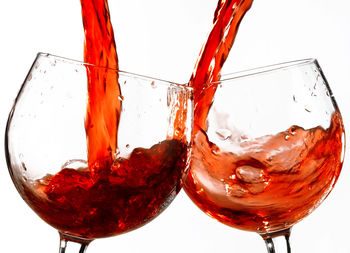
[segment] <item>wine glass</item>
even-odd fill
[[[27,204],[46,222],[58,230],[60,235],[60,253],[73,249],[83,253],[91,241],[97,238],[112,236],[127,232],[142,226],[158,215],[169,205],[181,188],[183,173],[187,166],[189,145],[191,141],[192,121],[192,111],[191,88],[160,80],[91,65],[39,52],[21,88],[10,113],[6,129],[5,144],[6,158],[10,174],[18,191]],[[120,107],[111,107],[105,98],[96,96],[90,86],[93,77],[97,77],[105,85],[114,85],[120,94],[118,97],[110,97],[109,103],[115,103]],[[115,115],[116,121],[110,120]],[[91,134],[92,129],[98,130]],[[113,150],[113,143],[117,144]]]
[[[229,226],[240,229],[259,233],[265,241],[269,253],[280,252],[291,252],[289,241],[291,227],[312,212],[328,195],[336,182],[341,170],[344,151],[344,130],[341,115],[331,91],[317,60],[313,59],[302,60],[265,67],[223,76],[219,82],[207,85],[200,96],[195,100],[194,129],[194,137],[190,168],[184,182],[184,189],[195,204],[208,215]],[[196,115],[199,107],[209,104],[204,123],[198,120],[201,115]],[[214,89],[215,93],[213,98],[207,97]]]

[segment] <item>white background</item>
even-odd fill
[[[318,59],[331,86],[343,115],[346,129],[349,125],[350,115],[350,64],[348,59],[350,55],[350,0],[255,0],[251,9],[243,20],[234,47],[224,68],[224,73],[285,61],[313,57]],[[201,47],[210,28],[217,0],[179,0],[175,1],[159,0],[110,0],[109,4],[114,27],[121,69],[177,82],[186,82],[189,78]],[[79,60],[83,60],[83,31],[81,19],[80,4],[78,0],[7,0],[0,3],[0,132],[3,137],[6,118],[18,90],[38,51],[46,52]],[[120,236],[95,241],[90,246],[87,252],[119,252],[123,253],[146,252],[241,252],[265,252],[265,245],[258,235],[229,228],[208,217],[196,208],[182,191],[171,206],[155,220],[138,230]],[[350,207],[347,187],[350,183],[349,163],[347,154],[341,176],[334,190],[326,201],[312,214],[293,228],[291,240],[294,252],[328,252],[337,253],[350,252],[348,228],[350,224]],[[39,219],[23,201],[15,190],[7,170],[4,155],[0,156],[0,252],[34,252],[38,253],[58,252],[58,236],[56,231]],[[0,145],[0,153],[3,154],[3,145]]]

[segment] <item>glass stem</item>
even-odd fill
[[[263,237],[267,248],[268,253],[291,253],[291,249],[289,240],[290,234],[290,230],[288,227],[288,229],[272,233],[259,234]]]
[[[60,233],[60,238],[59,253],[85,253],[89,244],[92,241],[88,240],[83,240],[79,238],[76,238],[65,235]]]

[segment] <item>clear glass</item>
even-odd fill
[[[259,233],[265,240],[268,252],[291,252],[289,242],[290,228],[313,211],[328,195],[336,182],[342,167],[344,148],[344,130],[341,115],[325,77],[317,61],[313,59],[306,59],[222,76],[221,81],[207,86],[199,99],[207,99],[205,94],[208,89],[216,89],[205,123],[198,126],[195,115],[194,138],[190,168],[184,183],[184,189],[197,206],[210,216],[227,225],[240,229]]]
[[[116,235],[130,231],[144,225],[158,215],[169,205],[181,188],[183,172],[188,164],[188,153],[192,128],[192,92],[190,88],[164,81],[115,70],[103,68],[47,54],[40,53],[35,60],[19,92],[9,116],[6,130],[5,145],[7,164],[13,181],[19,193],[29,206],[46,222],[58,230],[60,234],[60,252],[68,252],[69,245],[77,245],[77,251],[84,252],[91,241],[98,238]],[[109,165],[100,160],[88,166],[88,154],[86,130],[87,104],[89,100],[87,74],[93,72],[102,75],[107,73],[118,76],[121,94],[116,100],[121,101],[121,113],[119,119],[117,150],[112,150],[114,159]],[[108,129],[108,118],[105,124]]]

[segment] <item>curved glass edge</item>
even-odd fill
[[[221,75],[221,77],[219,81],[208,83],[204,85],[204,88],[207,88],[213,85],[216,85],[226,81],[257,75],[272,72],[279,70],[285,70],[293,68],[312,64],[316,66],[320,71],[321,73],[321,69],[316,58],[307,58],[305,59],[289,61],[260,67],[258,67],[249,69]]]
[[[313,58],[308,58],[306,59],[297,60],[285,62],[269,65],[264,66],[236,72],[222,75],[222,77],[221,81],[223,81],[229,79],[241,78],[242,77],[251,76],[264,73],[271,72],[278,70],[283,70],[295,67],[299,67],[304,65],[315,64],[318,68],[319,66],[317,59]]]
[[[88,67],[90,66],[94,68],[100,69],[104,69],[109,71],[113,71],[117,72],[122,75],[125,76],[133,77],[150,81],[158,81],[168,85],[177,87],[191,91],[192,91],[192,87],[190,87],[185,84],[181,84],[161,79],[148,76],[134,73],[117,69],[109,68],[87,63],[81,61],[68,58],[55,55],[47,53],[39,52],[36,57],[35,61],[34,59],[34,63],[40,58],[44,58],[51,59],[65,63],[66,63]]]

